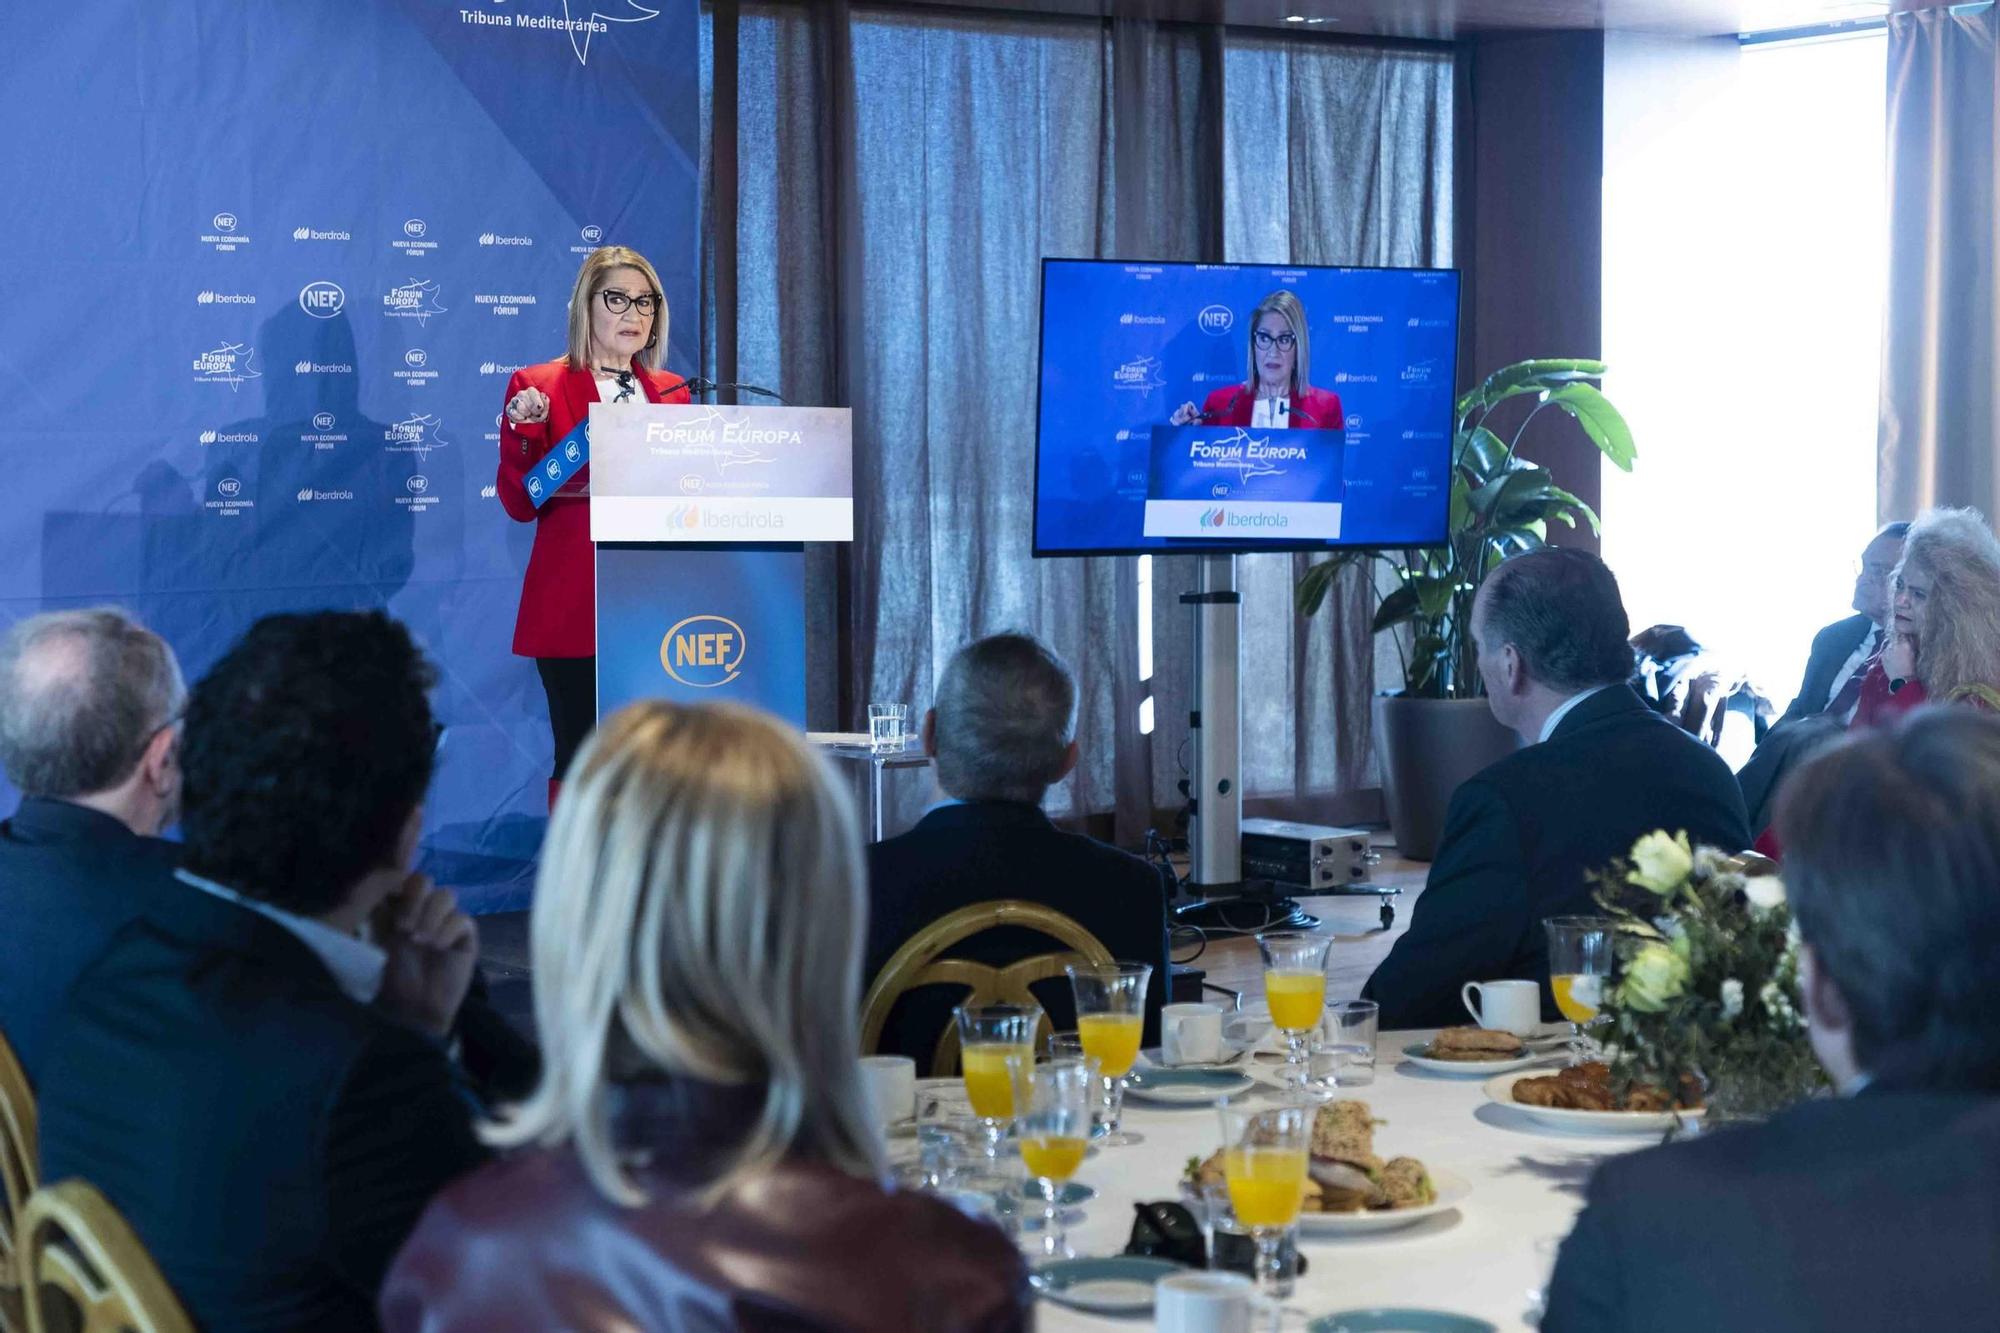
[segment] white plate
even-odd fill
[[[1256,1081],[1246,1073],[1231,1069],[1210,1071],[1210,1076],[1199,1081],[1187,1082],[1169,1082],[1148,1086],[1128,1084],[1124,1095],[1157,1104],[1183,1106],[1210,1105],[1220,1099],[1237,1095],[1256,1086]],[[1179,1068],[1161,1072],[1170,1074],[1183,1072]]]
[[[1528,1051],[1519,1056],[1508,1057],[1487,1061],[1458,1061],[1438,1059],[1421,1054],[1429,1043],[1414,1043],[1401,1048],[1404,1062],[1429,1071],[1460,1076],[1491,1075],[1519,1070],[1547,1060],[1561,1052],[1540,1052]]]
[[[1298,1232],[1307,1238],[1367,1234],[1394,1230],[1413,1225],[1425,1219],[1459,1207],[1471,1193],[1471,1186],[1466,1180],[1449,1171],[1431,1170],[1431,1177],[1437,1198],[1432,1203],[1407,1209],[1337,1213],[1300,1213]]]
[[[1514,1084],[1524,1078],[1538,1076],[1524,1071],[1490,1077],[1484,1085],[1485,1096],[1492,1102],[1520,1113],[1546,1126],[1576,1132],[1610,1134],[1661,1134],[1679,1119],[1699,1118],[1704,1110],[1646,1112],[1598,1112],[1527,1105],[1514,1100],[1512,1094]]]
[[[1148,1048],[1141,1051],[1140,1056],[1144,1065],[1151,1068],[1174,1070],[1233,1070],[1241,1066],[1248,1048],[1238,1048],[1219,1061],[1187,1063],[1169,1066],[1162,1058],[1159,1048]]]

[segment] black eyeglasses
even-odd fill
[[[662,298],[654,294],[631,295],[619,289],[604,289],[598,294],[607,310],[615,314],[622,314],[629,308],[635,308],[641,315],[650,316],[661,306]]]
[[[1294,334],[1287,332],[1273,335],[1263,330],[1258,330],[1253,334],[1254,343],[1259,350],[1268,350],[1274,345],[1288,351],[1294,348],[1297,340]]]

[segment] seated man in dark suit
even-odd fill
[[[115,609],[104,608],[43,614],[17,623],[0,644],[0,761],[23,798],[12,818],[0,824],[0,919],[9,937],[0,967],[0,1028],[33,1083],[38,1083],[49,1024],[70,984],[115,932],[156,900],[177,893],[171,877],[180,847],[155,836],[176,818],[181,785],[176,750],[184,687],[176,660],[166,643]]]
[[[1544,1018],[1555,1019],[1543,920],[1551,916],[1596,913],[1590,876],[1627,854],[1638,837],[1653,830],[1684,831],[1695,842],[1738,852],[1750,845],[1740,794],[1724,760],[1642,702],[1627,684],[1633,666],[1626,615],[1614,576],[1596,556],[1569,548],[1550,548],[1514,557],[1487,576],[1470,618],[1481,676],[1494,717],[1520,735],[1526,746],[1460,785],[1450,802],[1438,852],[1407,929],[1362,992],[1379,1003],[1383,1028],[1428,1028],[1466,1022],[1460,991],[1466,981],[1533,979],[1541,982]]]
[[[1857,614],[1824,627],[1814,638],[1799,692],[1738,774],[1753,835],[1768,825],[1778,786],[1794,766],[1837,738],[1853,717],[1869,662],[1880,652],[1891,613],[1891,579],[1902,558],[1910,523],[1895,522],[1885,525],[1863,550],[1854,585],[1852,605]]]
[[[1968,709],[1938,709],[1835,747],[1803,765],[1779,802],[1785,883],[1801,938],[1801,986],[1813,1049],[1841,1095],[1807,1102],[1765,1123],[1604,1162],[1554,1269],[1543,1333],[1637,1333],[1641,1330],[1738,1329],[1766,1332],[1992,1327],[2000,1294],[2000,1029],[1988,979],[2000,946],[2000,904],[1993,887],[2000,856],[2000,719]]]
[[[1045,905],[1076,919],[1118,960],[1152,964],[1144,1040],[1157,1041],[1158,1012],[1167,988],[1167,887],[1158,868],[1137,857],[1054,826],[1039,806],[1047,789],[1076,767],[1076,685],[1068,667],[1037,639],[1002,633],[961,648],[947,666],[922,731],[926,752],[934,757],[939,785],[949,799],[927,813],[911,831],[869,847],[871,904],[865,974],[869,982],[909,936],[959,907],[996,899],[1021,899]],[[957,987],[927,987],[906,996],[892,1012],[879,1049],[912,1055],[926,1071],[936,1042],[963,992]],[[989,931],[951,954],[995,965],[1062,949],[1040,933]],[[1068,981],[1060,978],[1035,990],[1056,1028],[1076,1026]]]
[[[476,963],[476,930],[447,894],[410,872],[437,740],[427,693],[435,678],[404,628],[378,612],[272,616],[258,623],[191,692],[182,736],[184,861],[175,898],[125,927],[71,988],[47,1040],[40,1100],[43,1178],[85,1177],[126,1216],[200,1327],[241,1331],[373,1327],[377,1288],[389,1261],[434,1193],[486,1156],[473,1131],[474,1091],[460,1082],[447,1048]]]

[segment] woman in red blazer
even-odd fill
[[[552,808],[563,775],[580,744],[596,722],[594,558],[589,537],[588,464],[538,509],[525,490],[526,474],[601,401],[688,402],[684,380],[657,369],[668,334],[668,314],[657,273],[645,258],[626,247],[608,246],[594,250],[581,266],[570,301],[567,355],[516,371],[507,385],[496,486],[508,516],[537,526],[522,592],[512,647],[514,654],[534,658],[547,696],[555,753],[548,797]]]
[[[1296,296],[1286,289],[1268,295],[1251,313],[1246,380],[1212,392],[1199,410],[1191,401],[1183,403],[1169,418],[1172,425],[1185,425],[1200,422],[1247,427],[1344,429],[1344,414],[1338,394],[1311,387],[1309,380],[1309,334],[1305,311]]]

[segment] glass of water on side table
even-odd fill
[[[871,751],[876,754],[902,753],[906,746],[909,709],[907,704],[877,704],[868,705],[869,734]]]

